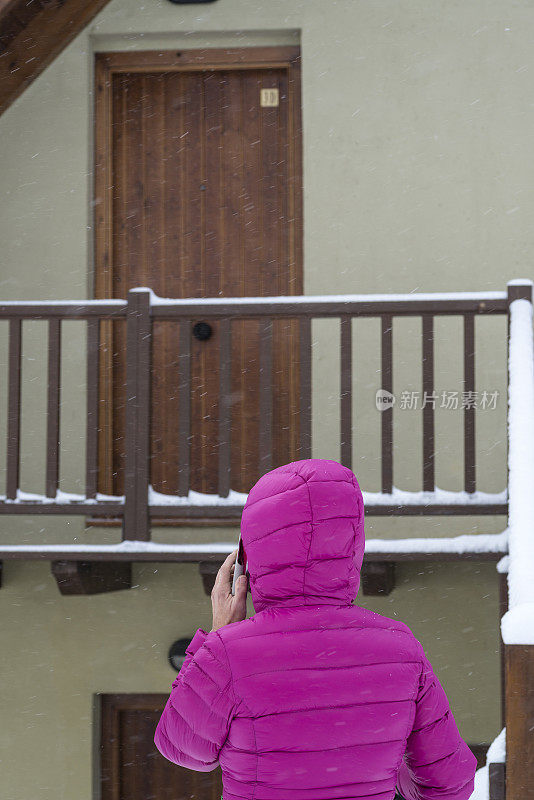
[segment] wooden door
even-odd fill
[[[302,295],[301,149],[299,51],[294,48],[252,48],[232,51],[208,50],[173,53],[118,53],[97,55],[96,296],[123,298],[133,286],[149,286],[160,296],[177,298]],[[252,320],[232,321],[231,418],[231,488],[246,493],[261,474],[258,464],[260,419],[259,410],[259,322]],[[154,323],[151,438],[151,484],[157,492],[178,493],[178,436],[180,411],[178,399],[179,324],[171,320]],[[218,440],[219,322],[208,320],[213,332],[208,340],[192,339],[191,436],[191,489],[217,494]],[[275,320],[273,344],[273,467],[298,458],[298,320]],[[100,383],[107,415],[102,420],[100,490],[122,495],[125,446],[125,323],[117,320],[108,336],[106,379]],[[276,89],[279,97],[268,96],[273,105],[262,105],[261,89]]]
[[[101,800],[220,800],[222,792],[222,774],[220,768],[208,773],[197,772],[175,765],[160,754],[154,743],[154,734],[168,697],[157,694],[104,694],[100,697],[100,774]]]

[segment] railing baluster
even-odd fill
[[[46,497],[53,498],[57,493],[59,478],[59,428],[61,343],[61,318],[51,318],[48,323],[48,386],[47,409],[47,438],[46,467]]]
[[[422,382],[424,407],[423,408],[423,491],[435,492],[435,446],[434,401],[432,397],[434,390],[434,319],[432,314],[422,314]]]
[[[218,434],[219,442],[218,483],[218,492],[221,497],[227,497],[230,491],[231,469],[231,319],[224,318],[219,321],[219,426]]]
[[[273,326],[271,318],[260,319],[259,328],[260,343],[259,362],[260,367],[259,384],[259,469],[260,476],[272,469],[272,427],[273,405],[272,396],[273,392],[272,379],[272,348]]]
[[[7,451],[6,498],[12,500],[16,499],[19,482],[20,458],[20,409],[21,387],[21,348],[22,320],[18,317],[9,319],[9,351],[8,404]]]
[[[352,469],[352,316],[343,314],[340,319],[340,378],[341,382],[340,391],[340,453],[341,463],[348,468]]]
[[[299,368],[300,398],[299,421],[299,460],[311,458],[312,447],[311,438],[311,402],[312,386],[311,363],[312,359],[311,350],[311,316],[301,316],[299,320]]]
[[[382,493],[391,493],[393,488],[393,407],[391,403],[381,412],[381,463]],[[392,394],[393,390],[392,359],[392,315],[384,314],[381,318],[381,371],[382,389]]]
[[[190,485],[191,403],[191,320],[187,318],[180,319],[179,366],[179,423],[178,460],[179,464],[178,491],[178,496],[188,496]]]
[[[143,288],[128,291],[127,328],[127,337],[126,437],[125,502],[123,540],[149,541],[150,537],[150,525],[148,499],[150,444],[150,389],[151,367],[151,334],[150,291]]]
[[[96,317],[87,320],[87,405],[86,428],[86,498],[95,500],[97,493],[98,463],[98,401],[99,343],[100,320]]]
[[[475,442],[475,405],[465,401],[464,412],[464,488],[466,492],[471,493],[476,491]],[[475,346],[474,313],[464,314],[464,392],[475,392]]]

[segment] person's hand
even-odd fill
[[[233,576],[238,550],[237,547],[225,560],[218,571],[211,594],[213,614],[213,620],[212,631],[233,622],[244,620],[246,616],[247,585],[248,580],[246,575],[241,575],[237,580],[235,596],[231,594]]]

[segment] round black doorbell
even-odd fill
[[[183,638],[174,642],[171,646],[168,653],[168,659],[171,666],[172,666],[178,673],[186,657],[186,650],[191,640],[189,639]]]
[[[201,341],[206,340],[210,338],[212,334],[212,329],[208,322],[201,321],[196,323],[193,327],[193,336],[197,339]]]

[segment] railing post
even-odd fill
[[[505,649],[506,778],[506,800],[526,800],[534,797],[534,531],[534,355],[532,323],[532,281],[511,281],[508,285],[509,329],[508,441],[509,541],[509,568],[508,575],[509,609],[501,619],[501,631]]]
[[[47,408],[46,488],[46,496],[51,499],[56,497],[59,483],[60,425],[60,395],[61,389],[60,385],[61,363],[61,319],[53,318],[48,321],[48,378],[47,393],[48,397]]]
[[[19,489],[20,469],[21,387],[22,323],[22,318],[14,317],[9,320],[9,352],[8,397],[7,446],[6,483],[6,497],[11,500],[15,500]]]
[[[125,427],[126,449],[125,480],[125,503],[123,529],[123,540],[149,541],[150,537],[150,525],[148,499],[150,444],[150,389],[151,367],[151,323],[150,304],[151,290],[143,287],[128,291],[126,357],[126,423]]]
[[[273,441],[273,372],[272,368],[273,356],[273,326],[272,319],[268,317],[260,320],[259,331],[260,340],[259,351],[260,364],[259,387],[259,415],[260,419],[259,438],[259,456],[258,471],[261,476],[272,469]]]
[[[352,363],[353,359],[352,350],[352,316],[345,314],[340,317],[340,444],[340,461],[342,465],[350,469],[352,468],[352,437],[353,433],[352,420],[352,388],[353,368]]]
[[[393,490],[393,405],[391,404],[381,412],[381,491],[385,494],[391,494]],[[393,343],[392,314],[382,314],[381,319],[381,389],[389,395],[393,394],[393,367],[392,354]]]
[[[299,438],[298,459],[309,459],[312,455],[312,441],[311,437],[312,417],[312,329],[312,319],[311,315],[301,316],[299,322],[299,388],[300,395],[299,414]]]

